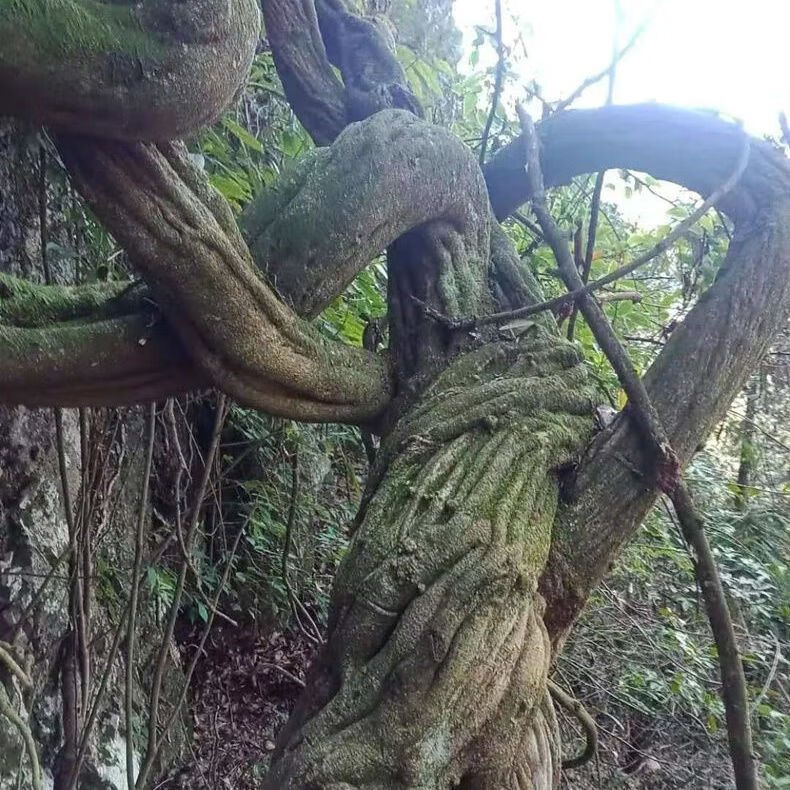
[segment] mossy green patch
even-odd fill
[[[36,61],[59,58],[76,59],[83,62],[103,54],[125,54],[148,59],[161,57],[166,52],[166,45],[154,32],[145,30],[139,22],[135,5],[108,4],[90,0],[5,0],[0,6],[0,36],[9,46],[4,45],[0,58],[0,65],[18,66],[18,59]]]

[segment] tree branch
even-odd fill
[[[612,365],[629,399],[628,414],[635,419],[643,437],[653,449],[649,457],[657,462],[658,470],[654,484],[659,489],[671,494],[684,535],[697,554],[696,570],[705,598],[710,623],[718,649],[730,749],[737,787],[741,790],[757,790],[756,769],[752,752],[751,736],[745,680],[730,615],[715,563],[700,522],[684,484],[679,478],[679,462],[645,387],[605,316],[589,296],[581,297],[579,306],[597,341]],[[537,139],[531,119],[519,105],[519,114],[527,147],[527,172],[534,210],[547,241],[553,250],[561,274],[568,288],[578,289],[582,282],[565,240],[546,207],[538,152]],[[743,171],[745,158],[742,154],[737,170]]]
[[[538,139],[531,119],[522,106],[516,105],[527,148],[527,177],[532,198],[532,208],[539,222],[545,238],[553,252],[562,278],[570,292],[582,292],[578,299],[579,308],[587,322],[598,344],[611,363],[628,397],[631,412],[644,433],[654,444],[653,456],[658,463],[657,476],[660,489],[667,491],[663,477],[668,476],[673,482],[677,471],[677,460],[643,383],[636,375],[631,362],[600,307],[585,290],[581,278],[566,241],[547,209],[538,149]]]
[[[501,95],[504,80],[505,62],[502,28],[502,15],[501,0],[495,0],[496,29],[495,33],[497,60],[495,75],[495,80],[491,103],[482,136],[479,160],[481,167],[484,165],[486,158],[489,136]]]
[[[330,62],[340,70],[345,88],[348,122],[363,120],[384,109],[396,108],[406,110],[422,118],[423,111],[417,99],[411,91],[404,71],[395,54],[395,40],[390,31],[359,15],[349,12],[343,0],[314,0],[319,27]]]
[[[302,419],[368,420],[388,402],[389,372],[383,359],[367,352],[330,344],[294,316],[257,275],[229,207],[177,149],[63,138],[59,143],[76,179],[96,210],[150,280],[155,289],[115,285],[49,289],[7,278],[0,282],[0,339],[5,342],[4,377],[0,399],[10,403],[102,404],[154,399],[214,382],[247,403]],[[488,199],[478,166],[468,149],[452,135],[403,112],[390,111],[349,128],[332,148],[319,150],[299,164],[269,195],[264,195],[243,218],[247,235],[261,269],[300,316],[313,316],[334,299],[379,251],[417,226],[441,220],[462,235],[488,226]],[[471,235],[475,260],[487,269],[487,255],[478,246],[488,238]],[[352,399],[332,404],[338,393],[333,378]],[[277,336],[285,343],[284,357],[271,352]],[[279,371],[266,385],[255,371]],[[166,322],[159,316],[159,306],[175,320]],[[228,351],[211,350],[217,341]]]
[[[488,196],[476,160],[467,147],[453,134],[403,111],[385,111],[346,129],[330,148],[316,151],[298,161],[279,181],[277,188],[259,196],[241,217],[241,227],[256,264],[298,314],[311,317],[330,304],[381,251],[411,230],[438,220],[458,228],[462,234],[488,223]]]
[[[124,246],[138,270],[147,278],[159,303],[195,365],[221,389],[240,401],[275,414],[306,420],[347,421],[374,417],[389,401],[389,372],[383,359],[364,351],[327,340],[296,317],[258,275],[226,203],[209,187],[204,175],[193,167],[179,147],[61,138],[58,144],[76,184],[99,217]]]
[[[721,184],[685,219],[679,223],[658,243],[635,259],[593,282],[585,285],[584,276],[576,276],[568,269],[561,272],[569,288],[569,292],[539,304],[479,317],[458,318],[446,321],[447,325],[455,329],[469,329],[490,324],[499,324],[509,320],[526,317],[547,310],[555,310],[569,304],[576,304],[599,289],[631,274],[671,247],[676,241],[682,237],[714,206],[736,186],[747,165],[751,148],[749,138],[744,135],[740,154],[735,167],[726,180]],[[590,262],[592,254],[588,245],[587,254]],[[590,272],[585,257],[585,272]],[[576,266],[573,262],[573,270],[578,273]],[[433,316],[441,320],[446,320],[441,316]],[[539,167],[539,158],[534,162]],[[542,234],[545,241],[545,229]],[[568,250],[564,244],[563,249]]]
[[[551,117],[536,125],[541,144],[541,163],[546,187],[566,184],[575,176],[607,169],[622,168],[646,172],[659,179],[673,182],[702,195],[708,195],[727,178],[743,144],[743,132],[739,127],[712,114],[653,104],[602,107],[592,110],[572,110]],[[720,208],[736,222],[749,220],[761,206],[784,194],[790,168],[786,160],[768,144],[752,139],[750,161],[738,188],[722,199]],[[524,172],[525,158],[523,138],[519,137],[499,150],[486,165],[484,170],[493,209],[499,219],[505,218],[529,198]]]

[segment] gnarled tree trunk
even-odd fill
[[[557,470],[574,458],[591,432],[594,401],[577,351],[553,332],[538,328],[521,340],[488,344],[455,359],[403,418],[385,442],[349,552],[334,584],[329,641],[299,706],[283,734],[267,787],[422,788],[550,788],[559,779],[559,737],[546,685],[552,650],[543,619],[545,603],[536,586],[547,559],[558,498]]]

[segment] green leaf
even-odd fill
[[[243,144],[259,153],[263,153],[264,149],[260,141],[256,138],[246,129],[229,117],[225,117],[222,122],[225,129],[226,129]]]

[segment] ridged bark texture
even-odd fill
[[[288,789],[439,788],[552,788],[558,783],[559,742],[554,715],[545,693],[551,652],[536,584],[547,557],[558,496],[557,470],[570,461],[591,432],[593,400],[576,348],[536,326],[520,340],[490,344],[457,358],[387,438],[372,477],[370,497],[335,583],[329,642],[300,703],[283,733],[267,787]]]

